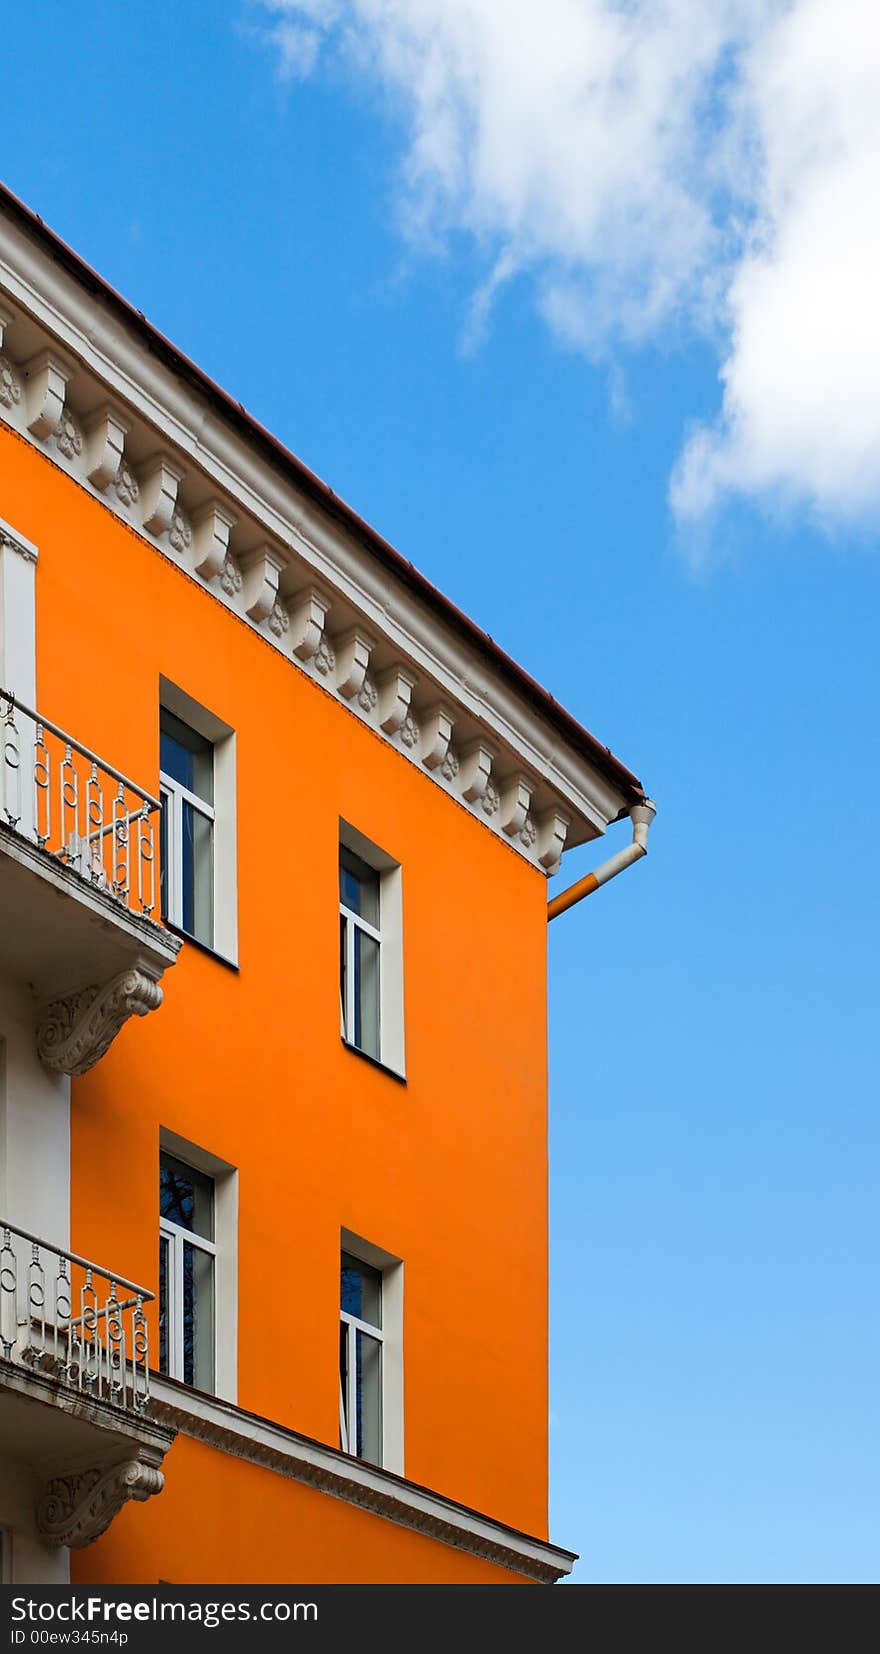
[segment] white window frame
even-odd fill
[[[381,1276],[381,1329],[339,1308],[340,1324],[346,1327],[347,1351],[348,1397],[344,1399],[341,1370],[339,1376],[339,1428],[341,1449],[356,1455],[356,1447],[346,1446],[347,1437],[344,1402],[347,1398],[349,1420],[356,1420],[356,1332],[360,1331],[380,1342],[381,1451],[381,1467],[400,1475],[404,1474],[403,1298],[404,1266],[399,1257],[365,1240],[344,1227],[340,1235],[340,1251],[378,1270]]]
[[[216,1391],[218,1339],[216,1264],[217,1250],[216,1244],[160,1215],[160,1236],[168,1241],[166,1273],[166,1336],[168,1359],[168,1376],[185,1383],[184,1324],[183,1286],[184,1282],[184,1247],[187,1243],[211,1256],[214,1266],[212,1270],[212,1311],[213,1333],[212,1367],[214,1386]],[[212,1190],[212,1227],[216,1228],[216,1184]]]
[[[166,844],[167,852],[165,868],[167,921],[183,929],[183,894],[181,873],[183,861],[183,807],[186,802],[211,823],[212,866],[214,858],[214,832],[215,812],[213,807],[178,781],[160,770],[160,798],[168,801],[166,817]],[[212,903],[211,940],[206,945],[213,946],[214,924]]]
[[[238,1300],[238,1171],[233,1165],[206,1151],[164,1126],[160,1133],[160,1150],[210,1177],[213,1183],[213,1243],[160,1216],[160,1234],[167,1234],[169,1241],[169,1327],[168,1332],[169,1376],[183,1378],[183,1357],[182,1244],[178,1255],[174,1293],[171,1289],[171,1269],[173,1249],[178,1243],[178,1235],[214,1254],[214,1395],[237,1406]],[[171,1368],[172,1322],[173,1317],[178,1369]]]
[[[167,898],[169,922],[181,928],[180,917],[174,917],[175,905],[177,914],[182,916],[182,891],[178,890],[182,860],[182,808],[185,800],[212,821],[213,905],[212,940],[208,945],[212,952],[233,965],[238,965],[237,877],[236,737],[233,728],[207,709],[163,675],[159,681],[159,705],[209,742],[213,749],[213,806],[160,771],[160,795],[169,798]],[[172,847],[172,828],[176,837]]]
[[[356,1335],[359,1331],[380,1345],[380,1431],[384,1436],[384,1403],[385,1369],[384,1329],[361,1319],[340,1308],[340,1320],[345,1329],[346,1349],[347,1397],[344,1393],[342,1371],[339,1376],[339,1413],[340,1443],[342,1451],[357,1455],[356,1439],[352,1446],[348,1423],[357,1419],[357,1350]],[[384,1276],[379,1290],[384,1314]],[[380,1462],[384,1463],[384,1439],[382,1445],[383,1458]]]
[[[340,914],[344,921],[345,953],[345,990],[344,1003],[341,996],[341,1031],[343,1039],[357,1050],[365,1051],[364,1047],[358,1045],[355,1036],[357,1013],[355,994],[356,973],[355,968],[355,955],[356,949],[355,928],[375,940],[378,945],[378,981],[379,985],[378,1030],[379,1061],[382,1053],[382,999],[383,957],[381,928],[377,928],[347,906],[340,898]],[[381,880],[379,880],[379,899],[380,925],[382,916],[381,895]]]
[[[355,1027],[354,982],[354,926],[358,927],[379,944],[379,1063],[405,1079],[402,865],[341,817],[339,824],[339,845],[358,857],[379,876],[379,925],[375,926],[351,910],[339,899],[339,914],[345,922],[346,972],[346,1004],[340,1003],[340,1036],[351,1049],[369,1057],[346,1032]]]

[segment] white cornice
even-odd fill
[[[4,356],[23,394],[0,397],[0,416],[110,509],[378,733],[541,872],[555,872],[562,849],[598,835],[625,809],[625,796],[499,675],[476,644],[445,621],[396,574],[217,413],[206,397],[146,348],[141,338],[13,222],[0,215],[0,303],[9,296]],[[366,640],[352,652],[354,634]]]
[[[225,1402],[151,1373],[150,1419],[263,1467],[318,1488],[332,1496],[539,1581],[551,1583],[571,1571],[576,1555],[509,1527],[437,1493]]]

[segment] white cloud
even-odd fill
[[[473,236],[486,261],[487,277],[475,300],[475,326],[486,313],[498,284],[520,272],[531,276],[540,313],[560,340],[594,358],[696,329],[714,340],[722,360],[722,398],[716,422],[695,428],[686,440],[670,486],[673,508],[682,523],[702,521],[730,495],[808,509],[830,526],[880,520],[880,310],[876,295],[880,247],[880,6],[868,0],[265,0],[280,52],[292,51],[293,72],[308,73],[320,50],[338,55],[359,79],[390,94],[403,124],[403,214],[409,235],[432,238],[463,230]]]
[[[727,296],[729,340],[722,372],[723,404],[717,424],[695,430],[686,445],[672,482],[672,501],[680,518],[699,517],[733,492],[795,507],[805,505],[826,525],[873,523],[880,511],[880,12],[865,0],[811,0],[795,7],[751,52],[745,91],[761,141],[762,167],[753,196],[757,216],[750,242],[730,269]]]
[[[246,31],[272,50],[276,58],[276,73],[282,84],[309,77],[315,67],[322,40],[322,32],[334,19],[335,7],[320,0],[302,0],[301,4],[289,5],[286,0],[251,0],[267,16],[266,26]],[[320,27],[313,26],[316,21]]]

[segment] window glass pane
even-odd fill
[[[160,1158],[160,1215],[184,1228],[213,1242],[214,1236],[214,1183],[211,1177],[164,1152]]]
[[[160,709],[160,769],[209,804],[213,804],[213,744],[166,710]]]
[[[195,938],[209,946],[213,946],[213,823],[192,806],[184,801],[183,810],[182,878],[182,928]]]
[[[344,846],[340,846],[339,865],[340,900],[352,911],[358,914],[377,928],[379,927],[379,893],[380,875]]]
[[[354,948],[355,988],[355,1019],[354,1042],[358,1048],[377,1059],[380,1055],[379,959],[379,945],[373,937],[355,927]]]
[[[343,1311],[381,1329],[382,1323],[381,1304],[382,1272],[343,1251],[341,1255],[341,1307]]]
[[[168,1339],[169,1320],[168,1315],[169,1265],[169,1241],[167,1236],[160,1235],[159,1258],[159,1370],[163,1373],[169,1372]]]
[[[381,1378],[382,1347],[379,1341],[357,1330],[356,1338],[357,1456],[379,1465],[382,1460],[382,1423]]]
[[[183,1298],[184,1382],[209,1392],[214,1389],[214,1258],[187,1241],[183,1246]]]

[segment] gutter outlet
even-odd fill
[[[647,854],[649,829],[656,814],[656,807],[650,799],[646,799],[641,803],[633,806],[629,812],[633,827],[633,839],[630,845],[610,858],[598,868],[550,900],[547,909],[548,922],[589,895]]]

